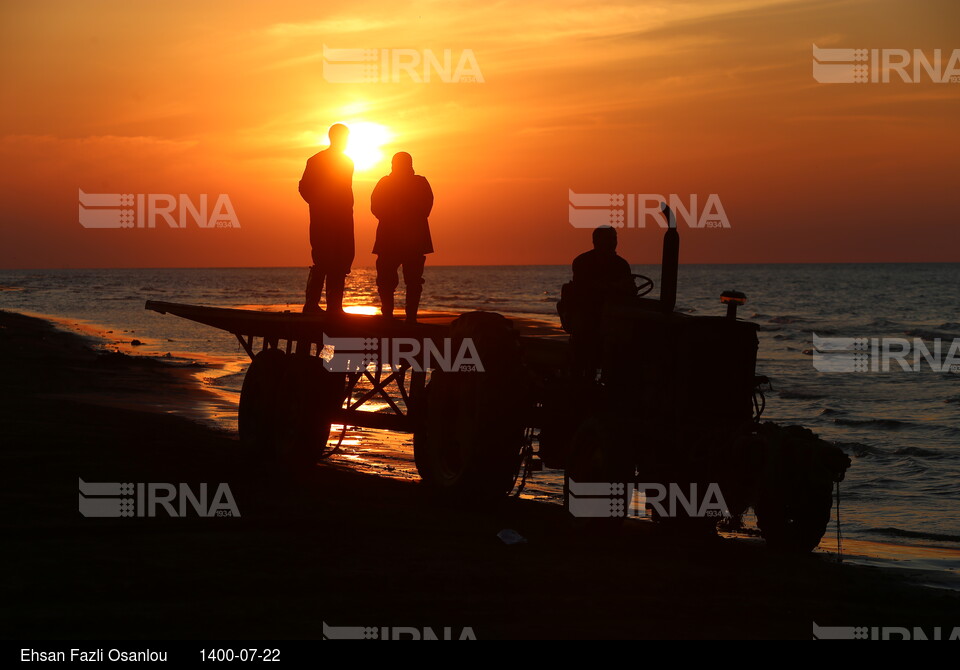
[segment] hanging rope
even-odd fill
[[[335,447],[330,451],[328,455],[338,454],[341,453],[341,446],[345,436],[347,430],[347,426],[345,422],[342,427],[338,441]]]

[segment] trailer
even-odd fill
[[[464,338],[456,337],[459,314],[436,313],[420,316],[418,323],[384,319],[379,316],[347,313],[334,318],[326,314],[223,308],[148,300],[145,309],[190,320],[232,333],[251,360],[242,389],[239,420],[241,436],[266,448],[279,445],[278,431],[264,431],[272,424],[284,424],[294,419],[301,408],[322,416],[321,427],[328,423],[413,433],[425,423],[425,388],[432,371],[431,363],[456,363]],[[515,331],[525,350],[538,367],[555,365],[567,356],[567,335],[549,323],[521,319],[512,321],[491,313],[473,313]],[[294,442],[306,441],[312,448],[314,438],[322,437],[313,426],[294,420],[281,441]],[[457,372],[477,372],[476,363],[459,364]],[[477,355],[463,355],[463,360],[476,361]],[[301,397],[310,398],[305,406]]]
[[[747,296],[727,290],[719,297],[726,314],[695,316],[674,311],[679,242],[674,223],[665,233],[660,298],[643,297],[654,287],[651,278],[635,276],[636,294],[600,304],[575,286],[565,285],[558,308],[567,333],[553,326],[481,311],[424,316],[418,324],[372,316],[253,311],[148,301],[145,308],[232,332],[251,359],[240,395],[239,438],[266,464],[295,469],[311,467],[330,452],[332,424],[413,433],[415,462],[423,483],[444,499],[484,501],[504,496],[542,466],[564,470],[566,506],[579,524],[595,530],[616,528],[629,513],[634,491],[684,492],[677,505],[647,504],[655,521],[689,532],[714,532],[721,519],[734,528],[750,507],[769,546],[804,553],[818,546],[831,517],[834,489],[851,463],[843,451],[804,428],[763,422],[765,376],[756,374],[757,326],[735,314]],[[721,509],[706,513],[690,500],[709,491],[722,493]],[[584,503],[584,498],[610,505],[607,515]]]

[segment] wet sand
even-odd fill
[[[0,312],[0,349],[5,558],[3,636],[9,638],[320,638],[323,622],[335,626],[471,627],[478,638],[810,638],[812,626],[959,626],[960,598],[956,592],[919,586],[921,578],[873,567],[838,565],[832,555],[780,556],[745,538],[694,544],[666,536],[650,524],[632,523],[613,541],[572,534],[562,507],[533,500],[511,500],[489,508],[439,506],[412,477],[385,477],[357,471],[347,455],[291,478],[265,471],[248,461],[233,435],[169,413],[170,405],[204,401],[210,394],[195,385],[189,371],[119,354],[98,355],[83,338],[35,319]],[[89,519],[77,513],[77,478],[90,482],[228,482],[241,512],[240,518]],[[496,534],[507,527],[527,538],[526,544],[505,545]]]

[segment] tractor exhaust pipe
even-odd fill
[[[678,269],[680,240],[676,224],[676,217],[666,202],[661,202],[661,209],[668,226],[663,239],[661,277],[660,305],[663,312],[672,313],[676,303]]]

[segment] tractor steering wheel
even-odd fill
[[[652,291],[654,287],[654,283],[653,280],[646,276],[638,274],[632,274],[632,279],[635,285],[635,297],[643,297]]]

